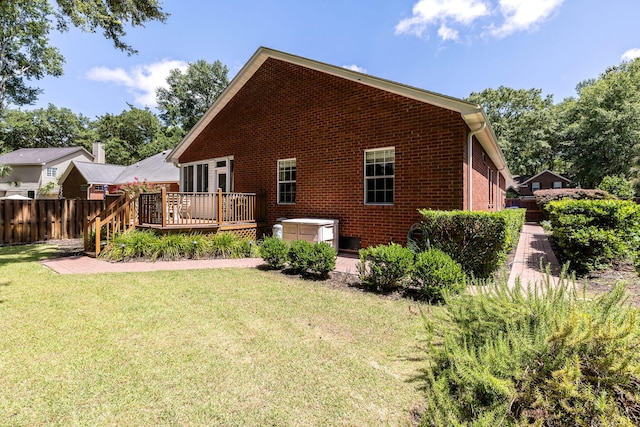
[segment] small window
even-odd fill
[[[532,181],[531,186],[532,191],[535,191],[540,190],[541,186],[540,187],[540,182],[533,182]]]
[[[104,190],[104,186],[102,185],[95,185],[94,187],[94,191],[99,192],[103,192]]]
[[[553,189],[559,189],[563,188],[562,183],[561,181],[554,181],[553,184]]]
[[[59,170],[55,167],[47,167],[46,170],[46,176],[49,177],[57,177],[57,170]]]
[[[296,200],[296,159],[278,160],[278,204],[295,204]]]
[[[395,165],[395,148],[384,148],[386,149],[369,150],[365,151],[365,204],[389,205],[394,203]]]

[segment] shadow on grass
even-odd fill
[[[48,258],[56,255],[57,251],[57,247],[49,244],[35,245],[21,245],[0,247],[0,267],[6,265],[18,262],[37,262],[44,258]]]

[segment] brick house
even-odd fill
[[[404,243],[410,226],[421,219],[417,211],[421,208],[495,211],[504,208],[505,189],[511,177],[490,125],[481,107],[461,100],[266,48],[259,48],[212,106],[168,157],[181,168],[181,190],[188,192],[212,192],[217,190],[266,194],[267,226],[272,226],[278,218],[329,218],[339,220],[340,248],[352,249],[393,241]]]
[[[557,189],[568,188],[572,186],[572,181],[567,177],[548,170],[544,171],[534,175],[525,175],[514,177],[515,183],[512,188],[520,197],[531,198],[533,197],[535,191],[543,189]]]

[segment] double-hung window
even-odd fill
[[[384,205],[390,205],[394,203],[395,165],[395,148],[382,148],[384,149],[366,150],[364,154],[364,160],[365,204]]]
[[[209,167],[209,163],[202,163],[200,164],[190,165],[182,167],[182,185],[181,190],[184,192],[208,192],[209,182],[208,184],[209,178],[208,173]]]
[[[55,167],[47,167],[46,170],[46,176],[49,177],[53,177],[51,178],[57,177],[57,171],[59,170]]]
[[[278,204],[295,204],[296,200],[296,159],[284,159],[282,160],[278,160]]]

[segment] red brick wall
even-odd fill
[[[562,182],[562,188],[566,188],[570,186],[565,180],[559,177],[548,172],[546,172],[528,182],[526,187],[519,187],[519,191],[521,196],[533,196],[532,185],[533,182],[540,182],[540,189],[553,189],[553,181],[558,181]]]
[[[179,163],[184,163],[232,155],[235,161],[235,192],[267,192],[268,223],[273,224],[278,217],[314,217],[335,218],[340,221],[340,235],[361,238],[362,247],[392,241],[404,243],[409,226],[421,220],[418,208],[447,209],[463,209],[466,205],[463,178],[466,173],[466,139],[468,129],[460,114],[313,70],[269,58],[182,155]],[[395,182],[395,202],[393,206],[364,206],[364,150],[395,146],[396,163]],[[295,205],[277,205],[277,159],[297,158],[297,201]],[[478,210],[483,202],[479,194],[474,204]],[[482,180],[478,176],[476,187],[482,192]],[[482,174],[482,164],[473,166]]]

